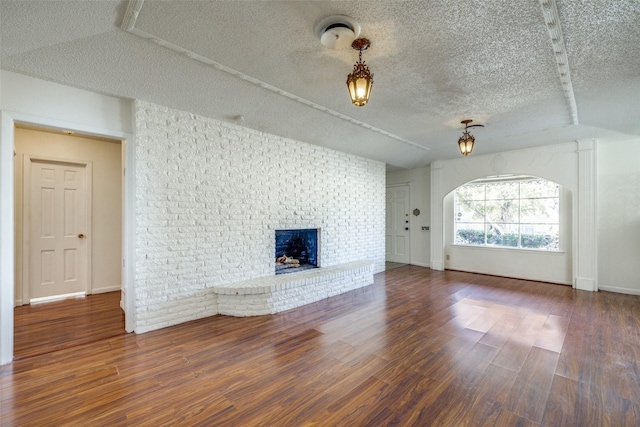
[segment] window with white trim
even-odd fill
[[[540,178],[528,176],[512,177],[490,178],[472,181],[454,190],[454,244],[461,245],[519,248],[547,251],[559,251],[560,215],[560,187],[557,183]]]

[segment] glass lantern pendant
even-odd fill
[[[353,105],[360,107],[366,105],[369,99],[372,85],[373,83],[373,75],[364,61],[362,61],[362,51],[367,49],[370,45],[369,40],[362,38],[354,40],[351,47],[359,51],[359,61],[354,65],[354,69],[352,73],[348,75],[347,82],[350,97]]]

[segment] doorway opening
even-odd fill
[[[71,327],[72,323],[83,322],[77,315],[85,309],[97,309],[92,300],[101,299],[101,313],[116,322],[121,333],[126,333],[121,305],[123,214],[122,141],[29,125],[16,124],[14,131],[14,208],[15,263],[14,358],[46,353],[48,337],[56,336],[51,351],[103,337],[98,332],[85,333]],[[103,294],[111,294],[109,298],[92,298]],[[87,296],[84,300],[68,296]],[[33,342],[24,341],[33,336]],[[53,328],[48,334],[46,328]]]

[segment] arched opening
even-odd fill
[[[503,175],[485,177],[466,182],[444,196],[443,212],[444,268],[449,269],[571,285],[573,276],[572,247],[572,192],[553,181],[530,175]]]
[[[16,124],[25,124],[53,128],[68,128],[69,123],[20,113],[1,111],[0,118],[2,122],[0,144],[0,160],[2,175],[0,182],[0,202],[3,214],[0,223],[0,307],[0,364],[10,363],[13,358],[14,346],[14,332],[15,278],[14,264],[15,240],[14,232],[15,227],[14,208],[14,137]],[[134,203],[134,182],[135,174],[128,174],[124,177],[123,194],[124,199],[123,228],[123,253],[122,302],[125,313],[125,329],[128,333],[134,330],[135,320],[133,282],[135,264],[133,260],[133,240],[131,231],[135,220],[133,209]],[[133,171],[135,160],[135,148],[132,135],[121,131],[111,131],[86,125],[77,125],[76,129],[85,133],[120,140],[122,145],[122,165]]]

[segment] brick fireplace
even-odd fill
[[[143,101],[135,100],[136,151],[136,238],[136,332],[143,332],[216,314],[254,315],[272,312],[304,303],[365,285],[373,274],[384,269],[385,241],[385,167],[384,163],[288,139]],[[275,274],[275,230],[294,230],[320,228],[316,268],[294,274]],[[278,298],[276,308],[256,308],[251,296],[263,295],[269,305]],[[220,295],[233,297],[235,305],[227,311],[218,308]]]

